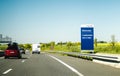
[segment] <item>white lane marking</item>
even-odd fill
[[[51,57],[64,65],[74,72],[79,76],[85,76],[83,74],[79,72],[75,69],[64,62],[57,58],[53,56],[49,55]]]
[[[23,63],[26,61],[24,60],[20,61]]]
[[[5,74],[6,74],[12,70],[13,69],[9,69],[4,72],[2,73]]]

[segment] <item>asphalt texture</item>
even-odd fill
[[[29,54],[24,54],[22,55],[22,59],[13,58],[5,59],[3,58],[5,57],[0,57],[0,76],[79,76],[78,74],[63,64],[51,57],[52,56],[60,60],[76,70],[77,71],[84,76],[120,76],[120,69],[115,68],[101,64],[95,63],[91,61],[85,60],[78,58],[77,58],[66,56],[61,55],[57,54],[44,53],[38,54],[33,54],[27,53]]]

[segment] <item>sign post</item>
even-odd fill
[[[94,25],[92,24],[84,24],[82,25],[81,26],[81,49],[82,53],[83,51],[87,51],[94,52]]]

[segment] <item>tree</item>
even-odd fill
[[[59,45],[62,47],[63,44],[62,41],[56,44]]]
[[[50,49],[53,50],[54,50],[55,42],[53,41],[51,42],[50,43]]]
[[[24,48],[24,44],[19,44],[19,46],[20,48]]]
[[[80,46],[82,44],[79,42],[77,42],[77,45]]]
[[[97,47],[97,39],[96,37],[94,41],[95,47]]]
[[[115,35],[112,35],[111,38],[111,42],[113,48],[115,45]]]
[[[41,44],[41,50],[44,50],[46,48],[46,44],[42,43]]]
[[[67,42],[67,46],[69,50],[72,45],[72,43],[71,42]]]
[[[24,45],[25,49],[29,49],[30,51],[31,47],[32,49],[31,44],[26,44]]]
[[[97,43],[108,43],[105,41],[97,41]]]

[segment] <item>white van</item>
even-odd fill
[[[39,54],[40,54],[41,48],[40,49],[40,44],[32,44],[32,54],[36,53]]]

